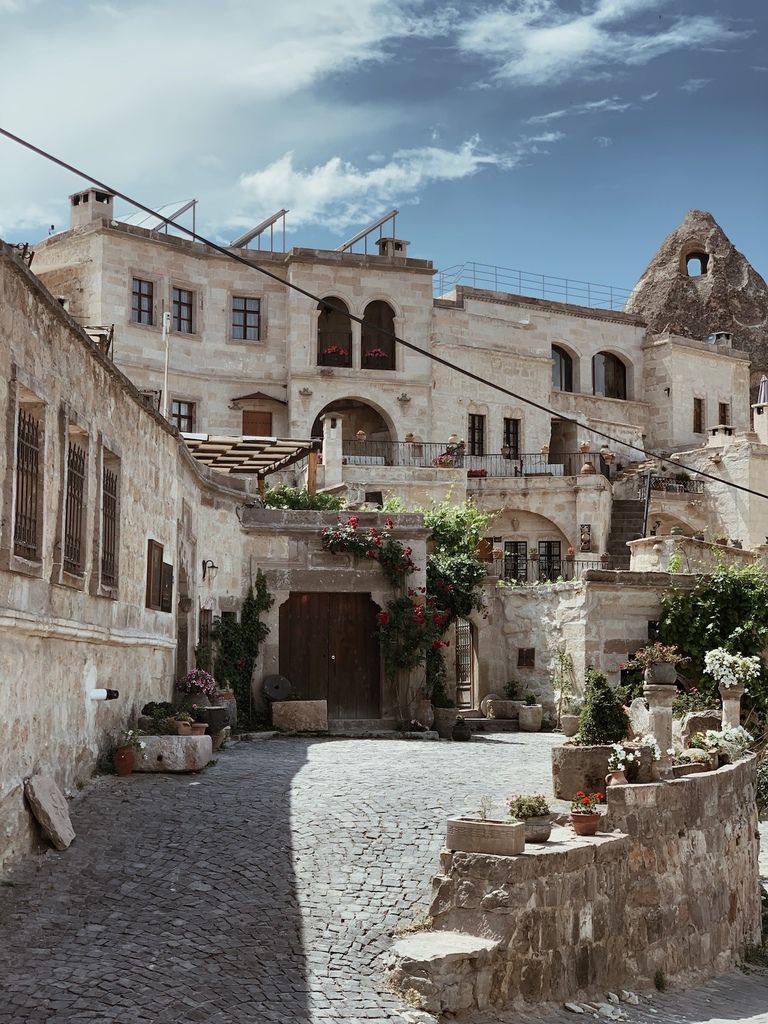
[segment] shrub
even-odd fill
[[[323,492],[311,494],[305,489],[299,489],[283,485],[278,485],[266,490],[264,497],[264,503],[266,507],[297,510],[337,511],[346,507],[346,501],[340,496]]]
[[[610,687],[604,675],[591,668],[585,673],[585,686],[584,701],[580,716],[579,742],[584,745],[603,745],[616,743],[624,739],[627,733],[628,721],[617,692]]]
[[[535,794],[533,795],[519,795],[514,797],[508,801],[508,812],[510,817],[519,820],[525,820],[532,817],[544,816],[551,813],[546,797],[542,794]]]

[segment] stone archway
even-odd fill
[[[323,408],[315,419],[311,432],[311,437],[322,437],[323,433],[321,416],[336,412],[343,418],[342,437],[343,442],[352,442],[358,439],[359,432],[363,432],[368,442],[390,442],[396,437],[393,425],[384,412],[367,400],[349,397],[332,401]]]

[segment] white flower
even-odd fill
[[[706,653],[704,661],[706,672],[721,686],[728,688],[732,686],[745,685],[751,681],[758,679],[762,668],[761,659],[757,656],[750,656],[734,655],[721,648],[716,648]]]

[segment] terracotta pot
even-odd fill
[[[469,726],[466,720],[460,719],[455,722],[455,723],[452,729],[451,736],[452,740],[463,742],[471,740],[472,734]]]
[[[210,706],[210,702],[209,698],[201,692],[188,694],[177,691],[174,694],[174,703],[177,708],[191,712],[192,705],[196,705],[198,708]]]
[[[586,462],[581,469],[580,472],[581,475],[587,475],[596,474],[596,470],[594,466],[591,462]]]
[[[541,728],[543,716],[543,705],[535,704],[537,705],[522,705],[519,710],[519,727],[521,731],[532,732],[538,732]]]
[[[190,727],[192,736],[200,736],[205,735],[208,726],[206,722],[193,722]]]
[[[580,716],[575,714],[561,714],[560,724],[563,734],[567,737],[573,737],[579,730],[580,720]]]
[[[177,721],[176,719],[168,719],[167,722],[169,729],[173,734],[181,736],[186,736],[191,734],[191,728],[190,723]]]
[[[611,770],[607,775],[605,781],[606,787],[609,787],[628,784],[628,780],[623,770]]]
[[[578,836],[595,836],[602,816],[599,812],[589,813],[575,813],[571,812],[571,825]]]
[[[551,816],[547,815],[543,815],[524,819],[525,831],[525,843],[545,843],[550,837],[552,826]]]
[[[237,707],[235,695],[232,690],[217,690],[214,696],[214,705],[218,707],[226,707],[228,714],[228,724],[234,729],[237,724]]]
[[[118,776],[126,776],[132,773],[135,766],[135,752],[133,748],[128,745],[117,748],[113,756],[113,761],[116,772]]]
[[[590,445],[587,441],[579,445],[579,450],[581,454],[586,454],[590,452]]]
[[[707,770],[707,764],[693,762],[672,766],[672,775],[675,779],[684,777],[688,775],[697,774]]]

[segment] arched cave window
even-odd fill
[[[708,263],[709,257],[707,253],[698,251],[687,254],[686,261],[686,271],[689,277],[699,277],[707,273]]]
[[[573,392],[573,362],[571,357],[563,348],[553,344],[551,352],[553,361],[552,376],[552,383],[553,389],[561,391]]]
[[[593,357],[593,394],[606,397],[625,400],[627,396],[626,366],[617,356],[606,352],[601,352]]]
[[[322,366],[352,367],[352,337],[351,320],[341,311],[348,311],[347,303],[336,297],[327,297],[318,304],[319,311],[317,330],[317,364]]]
[[[367,369],[395,370],[395,343],[393,338],[375,329],[379,328],[394,335],[394,310],[385,301],[375,300],[367,305],[364,312],[365,323],[362,327],[361,344],[361,367]]]

